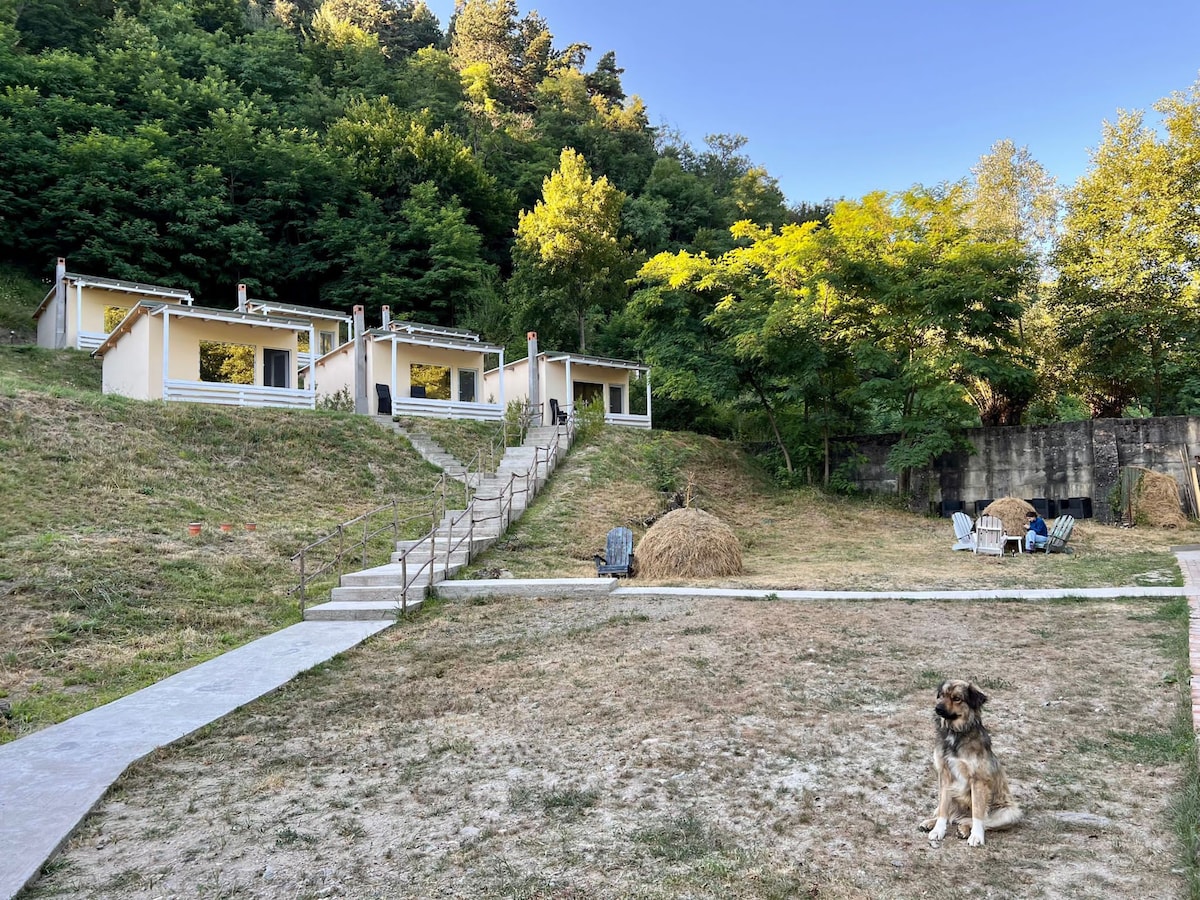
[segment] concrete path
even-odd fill
[[[170,744],[280,686],[300,673],[392,626],[393,621],[306,621],[258,640],[124,698],[0,747],[0,900],[9,900],[33,879],[128,766],[158,748]],[[441,582],[438,592],[447,597],[492,596],[699,597],[757,600],[868,600],[893,599],[964,600],[1153,597],[1187,596],[1191,608],[1190,639],[1192,673],[1200,673],[1200,550],[1179,547],[1176,551],[1186,586],[1060,590],[904,591],[900,592],[810,591],[641,587],[611,579],[490,580]],[[1192,675],[1193,717],[1200,730],[1200,675]]]
[[[142,757],[185,736],[286,683],[301,672],[326,661],[392,625],[390,621],[302,623],[250,643],[133,694],[0,747],[0,898],[10,899],[33,879],[126,768]]]
[[[1194,729],[1200,734],[1200,548],[1189,546],[1173,548],[1182,572],[1185,586],[1183,590],[1189,605],[1189,658],[1191,675],[1190,684]]]

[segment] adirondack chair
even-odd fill
[[[975,554],[1003,556],[1005,535],[1003,522],[998,517],[990,516],[981,516],[976,524],[976,534],[974,550]]]
[[[1053,526],[1049,531],[1046,544],[1044,548],[1045,553],[1058,552],[1068,553],[1072,552],[1066,545],[1073,530],[1075,519],[1070,515],[1060,515],[1054,522]]]
[[[568,417],[566,411],[562,410],[557,400],[553,398],[549,400],[551,425],[563,425],[568,423]]]
[[[961,550],[967,550],[974,551],[976,540],[971,520],[966,514],[960,511],[953,513],[952,518],[956,541],[951,549],[956,551]]]
[[[610,530],[607,536],[605,554],[594,556],[598,576],[611,575],[619,577],[631,575],[631,569],[633,562],[633,533],[628,527],[617,527]]]
[[[377,383],[375,386],[378,402],[377,406],[379,415],[392,415],[392,399],[389,384]]]

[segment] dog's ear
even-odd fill
[[[988,697],[973,684],[969,684],[966,693],[965,699],[968,706],[972,709],[977,711],[988,701]]]

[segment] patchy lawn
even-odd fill
[[[652,601],[614,598],[434,605],[363,647],[130,770],[29,895],[100,898],[213,897],[732,898],[1187,897],[1190,890],[1173,812],[1194,765],[1186,693],[1186,607],[1179,601],[1021,603]],[[1011,831],[990,834],[983,849],[950,838],[934,849],[916,825],[935,808],[931,761],[933,688],[947,676],[973,677],[991,697],[984,716],[1027,819]]]

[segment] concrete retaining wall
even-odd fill
[[[915,505],[938,507],[941,501],[965,500],[968,512],[973,512],[974,501],[1010,496],[1062,500],[1074,497],[1092,498],[1095,517],[1107,522],[1113,518],[1108,498],[1117,484],[1120,467],[1138,466],[1173,475],[1181,484],[1181,495],[1190,478],[1189,467],[1200,450],[1200,417],[1179,417],[1134,419],[1104,419],[1037,426],[982,428],[969,430],[967,437],[975,451],[944,455],[914,478]],[[858,449],[868,460],[858,467],[855,482],[864,491],[895,494],[897,488],[896,475],[883,465],[897,438],[896,434],[857,438]]]

